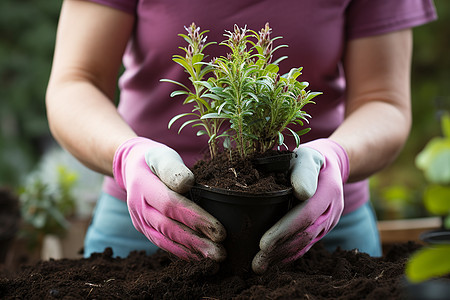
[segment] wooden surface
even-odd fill
[[[413,241],[420,243],[422,243],[420,239],[420,234],[427,231],[439,228],[441,225],[441,219],[438,217],[429,217],[431,218],[409,219],[401,220],[397,220],[379,221],[378,226],[380,233],[381,240],[383,245]]]

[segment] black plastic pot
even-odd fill
[[[293,154],[291,153],[283,153],[276,155],[258,158],[253,159],[252,162],[256,169],[263,172],[274,173],[281,173],[288,172],[290,165],[290,161]]]
[[[191,190],[191,198],[223,224],[227,232],[227,236],[224,243],[227,253],[227,258],[221,267],[222,271],[234,273],[243,273],[251,270],[251,262],[254,256],[259,250],[259,242],[262,235],[282,217],[290,208],[292,197],[292,189],[288,189],[279,191],[261,194],[256,194],[213,188],[196,184]]]
[[[438,230],[433,230],[425,232],[420,235],[420,239],[425,242],[429,244],[437,245],[438,244],[449,244],[450,246],[450,230],[440,229],[436,229]]]
[[[434,279],[431,279],[421,283],[412,284],[405,280],[406,292],[406,299],[411,300],[448,300],[450,297],[450,280],[446,278],[438,278]]]

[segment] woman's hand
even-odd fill
[[[194,177],[192,173],[184,164],[180,156],[172,149],[164,145],[145,138],[138,137],[127,141],[120,146],[116,152],[113,165],[113,171],[116,182],[127,191],[127,204],[134,227],[142,233],[157,246],[184,259],[199,259],[205,257],[218,261],[223,261],[227,255],[223,247],[220,243],[225,239],[225,230],[218,220],[181,194],[187,193],[194,182]]]
[[[252,267],[256,273],[264,273],[270,265],[291,263],[305,254],[311,247],[331,230],[338,223],[344,207],[343,190],[343,185],[348,175],[348,158],[343,148],[336,143],[328,139],[322,139],[306,143],[298,148],[291,162],[291,181],[296,199],[304,202],[297,205],[263,235],[260,242],[260,251],[253,260]]]

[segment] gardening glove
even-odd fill
[[[114,157],[113,168],[114,178],[121,188],[125,189],[127,193],[127,205],[134,227],[157,246],[183,259],[199,259],[205,256],[219,262],[224,260],[226,255],[224,248],[219,243],[225,239],[225,230],[219,221],[193,202],[181,195],[189,191],[194,182],[194,175],[184,164],[178,153],[172,149],[164,145],[145,138],[138,137],[128,140],[117,149]]]
[[[329,232],[338,223],[344,207],[343,190],[343,184],[347,179],[349,171],[349,164],[347,155],[344,149],[335,142],[329,139],[321,139],[306,143],[297,149],[291,163],[291,181],[295,197],[303,202],[297,205],[264,234],[260,241],[260,250],[252,261],[252,269],[257,273],[264,273],[270,265],[279,264],[286,264],[294,261],[305,254],[312,246]]]

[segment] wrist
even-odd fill
[[[163,147],[165,145],[143,137],[134,137],[127,140],[121,144],[119,146],[115,151],[112,166],[112,173],[115,181],[122,189],[126,189],[125,174],[125,168],[129,157],[133,157],[136,155],[133,153],[140,153],[141,158],[144,160],[144,155],[146,150],[153,148]]]
[[[340,171],[343,183],[345,183],[349,176],[349,172],[350,168],[348,155],[345,149],[337,142],[333,140],[326,138],[322,138],[303,144],[303,147],[307,147],[315,150],[319,152],[325,159],[326,163],[330,163],[335,162]]]

